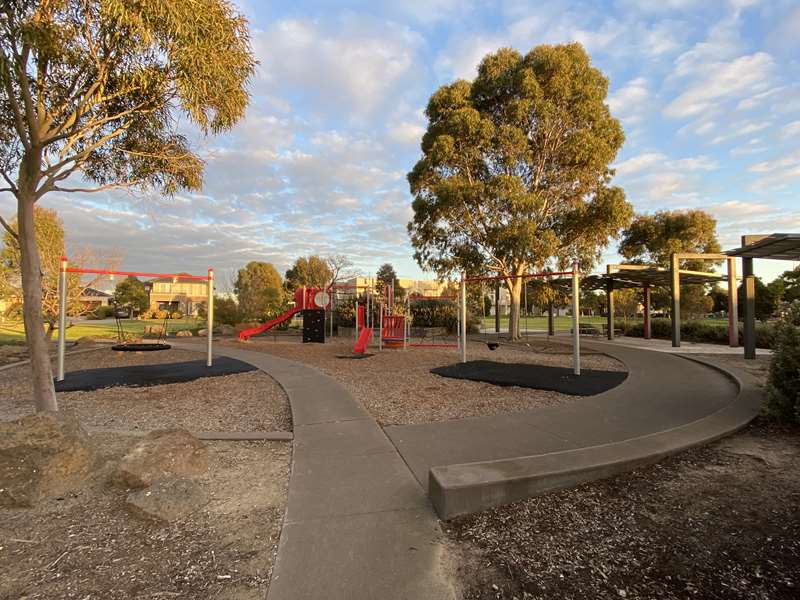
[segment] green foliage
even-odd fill
[[[759,320],[764,321],[772,317],[778,308],[778,301],[773,292],[759,277],[755,277],[755,318]],[[738,312],[739,318],[744,318],[744,281],[739,285],[738,292]]]
[[[610,165],[625,139],[619,122],[610,115],[606,102],[608,82],[579,43],[552,46],[540,45],[524,56],[507,47],[483,58],[474,82],[460,80],[437,89],[427,105],[428,128],[421,142],[423,156],[408,175],[413,200],[413,218],[408,227],[417,263],[444,276],[453,272],[519,274],[531,266],[542,267],[551,262],[565,265],[578,257],[584,270],[591,268],[610,238],[630,221],[632,210],[620,188],[611,186]],[[512,327],[517,333],[521,280],[506,281],[512,298]]]
[[[729,343],[727,327],[705,321],[700,320],[696,321],[682,321],[681,326],[681,338],[688,341],[697,342],[725,344]],[[771,325],[763,324],[756,324],[756,347],[770,349],[774,342],[775,330]],[[656,339],[671,339],[671,323],[669,319],[651,319],[651,336]],[[643,337],[643,325],[642,321],[628,323],[623,325],[624,335],[632,337]],[[738,329],[738,335],[739,345],[743,344],[743,326],[740,322]]]
[[[61,258],[66,252],[63,224],[55,210],[36,207],[34,211],[35,234],[41,257],[42,283],[42,309],[45,321],[53,328],[58,321],[59,303],[58,285]],[[22,285],[21,264],[22,257],[19,245],[15,236],[18,229],[18,222],[14,219],[10,224],[11,231],[6,230],[2,239],[2,247],[0,251],[0,297],[8,298],[20,308],[23,295]],[[85,287],[81,282],[80,275],[72,273],[67,276],[68,289],[67,300],[67,314],[73,316],[77,316],[87,312],[86,306],[80,299]]]
[[[0,140],[17,140],[19,144],[4,144],[3,165],[10,170],[23,163],[37,172],[21,169],[35,181],[20,181],[19,190],[24,196],[33,191],[36,198],[49,191],[61,189],[59,185],[71,171],[80,171],[84,179],[102,185],[118,184],[157,188],[169,195],[179,189],[198,189],[201,185],[203,162],[189,148],[187,139],[178,132],[179,116],[187,117],[204,132],[220,132],[231,128],[244,114],[249,98],[245,85],[255,69],[246,21],[227,0],[164,0],[131,2],[127,0],[66,0],[43,2],[36,0],[9,0],[0,7],[0,74],[5,93],[0,94]],[[41,156],[49,158],[47,166],[38,166]],[[36,113],[28,110],[27,104],[37,107]]]
[[[266,320],[278,315],[285,308],[285,295],[280,275],[272,264],[264,262],[252,261],[238,271],[234,289],[238,299],[238,304],[241,318],[245,320]]]
[[[715,313],[724,312],[728,312],[728,294],[727,290],[723,289],[719,285],[715,285],[708,294],[712,302],[711,311]]]
[[[437,300],[413,299],[410,302],[410,310],[413,327],[437,327],[446,328],[449,333],[454,333],[457,331],[458,313],[457,303]]]
[[[140,313],[149,309],[149,295],[145,288],[144,283],[135,277],[131,276],[122,281],[116,286],[113,297],[113,301],[115,305],[131,309],[136,313]]]
[[[784,317],[779,320],[775,327],[775,337],[772,357],[770,362],[767,389],[768,394],[767,407],[768,411],[779,419],[792,423],[800,424],[800,300],[795,300],[792,304]]]
[[[94,320],[98,320],[110,318],[114,316],[115,308],[114,306],[106,305],[102,305],[95,308],[92,312],[87,315],[87,318]]]
[[[296,260],[290,269],[285,272],[285,281],[286,289],[290,292],[302,287],[324,288],[331,282],[333,274],[328,262],[317,255],[313,255],[308,257],[301,257]]]
[[[243,321],[239,307],[235,299],[228,297],[214,296],[214,325],[228,325],[233,326]],[[203,315],[204,319],[208,315]]]
[[[639,264],[647,264],[668,268],[670,264],[670,256],[674,253],[719,253],[721,249],[716,233],[716,220],[709,214],[701,210],[659,211],[652,215],[637,215],[631,224],[623,233],[618,252],[627,259]],[[708,271],[713,264],[711,261],[687,261],[682,266],[687,269]]]

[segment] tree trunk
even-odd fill
[[[524,281],[522,278],[506,279],[506,283],[510,296],[510,304],[509,327],[508,331],[510,340],[515,340],[520,339],[520,315],[521,299]]]
[[[45,334],[42,310],[42,276],[40,259],[35,232],[34,209],[35,198],[29,180],[19,185],[18,200],[18,230],[21,258],[21,270],[23,294],[23,318],[32,374],[33,399],[37,411],[57,411],[57,405],[47,339]],[[25,164],[21,165],[20,181],[25,177]]]

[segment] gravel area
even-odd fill
[[[460,567],[465,600],[562,598],[567,599],[602,598],[672,599],[697,598],[722,599],[797,599],[800,593],[800,428],[780,428],[761,419],[745,431],[707,447],[696,449],[630,474],[539,497],[443,524]]]
[[[0,510],[0,598],[12,600],[89,599],[119,600],[135,598],[262,600],[266,595],[284,516],[292,446],[276,442],[209,442],[210,470],[198,481],[211,499],[204,509],[166,526],[134,519],[124,507],[125,491],[106,484],[112,465],[138,438],[116,434],[94,434],[91,439],[106,462],[89,484],[75,492],[28,509]]]
[[[57,395],[60,409],[74,412],[85,427],[106,430],[148,430],[172,427],[182,427],[194,432],[205,431],[291,431],[291,415],[287,397],[282,389],[272,378],[260,371],[233,375],[203,378],[191,382],[138,388],[121,386],[88,392],[64,392]],[[68,355],[66,360],[67,378],[70,372],[102,366],[125,366],[188,361],[203,358],[199,353],[173,349],[161,352],[133,353],[116,353],[105,347],[90,352]],[[27,365],[0,371],[0,420],[11,420],[33,412]]]
[[[500,387],[485,383],[443,378],[430,372],[430,368],[452,364],[458,360],[457,349],[446,348],[429,349],[425,348],[370,350],[374,354],[366,358],[352,358],[353,340],[336,340],[323,344],[303,344],[295,342],[279,342],[268,339],[253,338],[246,345],[232,340],[219,343],[270,353],[316,367],[337,379],[357,398],[381,425],[425,423],[444,420],[522,411],[562,402],[587,401],[583,398],[547,391],[513,387]],[[563,345],[533,339],[530,343],[503,344],[495,351],[490,351],[484,343],[469,342],[468,358],[558,366],[571,366],[571,349]],[[610,356],[586,352],[581,359],[584,368],[615,370],[624,370],[624,366]]]

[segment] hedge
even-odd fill
[[[701,321],[686,321],[681,323],[681,338],[688,341],[721,344],[728,344],[728,332],[727,327],[722,327]],[[771,324],[756,323],[755,331],[756,335],[756,346],[760,348],[772,348],[775,330]],[[651,319],[651,337],[658,339],[671,339],[671,323],[669,319]],[[624,326],[624,335],[632,337],[643,337],[644,327],[642,322],[634,322]],[[743,344],[743,324],[739,323],[738,336],[740,345]]]
[[[791,423],[800,424],[800,300],[796,300],[790,306],[786,314],[776,323],[772,358],[770,362],[767,386],[767,411],[778,419]]]

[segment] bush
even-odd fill
[[[791,305],[788,312],[777,324],[774,331],[773,354],[770,362],[767,386],[767,411],[780,420],[796,424],[800,423],[800,300],[796,300]]]
[[[87,316],[88,319],[104,319],[113,317],[115,309],[113,306],[101,305],[96,308],[90,313]]]
[[[178,320],[183,318],[183,314],[179,311],[176,311],[172,313],[170,317],[172,319],[178,319]]]
[[[165,310],[157,310],[152,313],[151,317],[154,319],[160,320],[164,320],[168,318],[169,316],[169,312]]]
[[[410,305],[410,310],[413,326],[418,327],[437,327],[444,328],[450,333],[456,332],[457,327],[458,313],[457,308],[455,303],[435,300],[413,300]]]
[[[683,321],[681,325],[681,340],[705,343],[727,344],[729,340],[727,327],[701,321]],[[755,331],[756,335],[756,347],[768,349],[772,347],[774,335],[774,329],[771,325],[763,323],[756,323]],[[656,339],[671,339],[671,323],[669,319],[651,319],[651,336]],[[642,321],[626,324],[623,330],[624,335],[631,337],[644,337],[644,327]],[[743,324],[740,323],[738,329],[739,344],[743,345]]]

